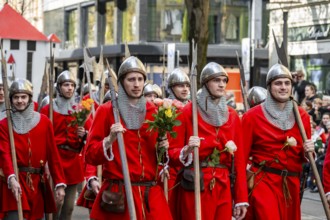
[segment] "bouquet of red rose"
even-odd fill
[[[157,112],[153,115],[154,121],[146,120],[146,122],[149,126],[147,130],[148,131],[157,132],[158,134],[158,141],[162,140],[164,138],[169,134],[172,138],[177,138],[177,134],[174,130],[173,132],[173,127],[181,125],[181,121],[177,120],[176,120],[179,114],[178,112],[177,114],[177,109],[182,107],[180,102],[165,98],[164,100],[157,98],[153,101],[158,108]],[[158,143],[156,144],[157,160],[157,164],[164,163],[164,160],[167,152],[166,149],[162,148],[158,148]]]
[[[74,120],[71,121],[71,123],[69,123],[69,126],[84,126],[86,120],[91,111],[92,107],[92,106],[94,103],[95,102],[91,99],[87,99],[85,100],[84,100],[80,103],[78,105],[74,105],[73,107],[74,111],[69,111],[69,114],[74,117]]]

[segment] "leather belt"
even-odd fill
[[[201,162],[200,163],[200,167],[205,168],[210,167],[221,168],[225,169],[228,168],[226,165],[222,164],[216,164],[215,166],[211,166],[207,163],[209,162],[203,161]]]
[[[144,199],[146,206],[148,212],[150,212],[149,197],[150,187],[156,186],[157,184],[157,182],[155,181],[147,181],[145,182],[131,182],[131,185],[134,186],[144,186],[146,187],[144,195]],[[119,184],[124,184],[124,182],[123,180],[111,179],[107,179],[110,183]]]
[[[81,151],[80,147],[79,149],[77,149],[73,148],[67,145],[58,145],[58,148],[65,150],[71,151],[76,153],[80,153]]]
[[[263,171],[275,174],[282,176],[300,176],[300,172],[292,172],[285,169],[286,170],[282,170],[269,167],[264,166],[263,168],[262,166],[262,169]]]
[[[27,167],[18,167],[20,173],[21,172],[25,172],[33,174],[41,174],[41,170],[42,172],[41,168]]]

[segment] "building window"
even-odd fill
[[[115,3],[113,2],[107,2],[106,5],[106,19],[105,36],[105,44],[114,44],[114,35],[115,15]]]
[[[10,40],[10,49],[13,50],[19,50],[19,42],[21,41],[17,40]]]
[[[65,47],[68,49],[78,48],[78,13],[76,9],[74,10],[66,11],[65,21],[66,37]]]
[[[82,10],[83,28],[83,41],[85,45],[89,47],[96,46],[96,22],[96,16],[95,5],[91,5],[93,6],[83,7]]]
[[[136,0],[127,0],[127,8],[125,12],[123,12],[122,34],[122,41],[125,42],[131,42],[135,41],[135,36],[137,36],[138,35],[136,27],[137,25],[138,19],[136,16]]]
[[[27,41],[27,50],[30,51],[36,51],[36,41]]]
[[[26,77],[28,80],[32,82],[32,70],[33,56],[33,52],[28,52],[27,55],[27,68],[26,68],[27,70]]]

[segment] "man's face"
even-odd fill
[[[189,96],[190,92],[190,85],[186,83],[184,84],[179,84],[172,87],[172,90],[175,95],[177,99],[182,100],[187,100]]]
[[[291,94],[292,88],[292,84],[290,79],[286,78],[280,78],[271,82],[270,87],[270,91],[272,95],[276,100],[280,102],[284,102],[288,101]]]
[[[61,93],[62,94],[64,98],[70,99],[73,96],[75,87],[74,84],[75,83],[69,82],[66,82],[62,83],[60,87]]]
[[[144,78],[142,74],[138,72],[131,72],[127,74],[126,75],[123,81],[123,85],[127,94],[130,98],[140,98],[143,92],[144,82]]]
[[[0,85],[0,103],[3,103],[5,101],[4,98],[4,92],[3,85]]]
[[[12,96],[12,103],[14,107],[17,111],[24,111],[27,107],[29,103],[29,95],[25,93],[17,93]]]
[[[153,103],[154,101],[158,96],[154,93],[150,93],[146,95],[145,96],[146,101],[151,102]]]
[[[219,76],[210,80],[206,83],[208,89],[211,94],[212,95],[218,98],[219,98],[225,95],[226,94],[225,90],[227,85],[227,82],[228,80],[226,76]]]

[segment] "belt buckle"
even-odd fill
[[[288,176],[288,170],[281,170],[281,176],[285,177]]]

